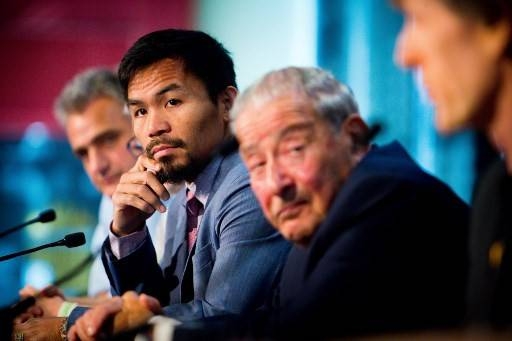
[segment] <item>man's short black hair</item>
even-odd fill
[[[510,0],[442,0],[447,6],[462,14],[470,15],[481,20],[488,25],[494,24],[500,20],[508,17],[511,21],[511,14],[512,6]]]
[[[138,71],[164,59],[170,59],[177,60],[183,63],[184,71],[192,74],[202,81],[208,92],[210,99],[215,103],[219,94],[228,86],[236,87],[236,79],[233,62],[227,50],[216,40],[206,33],[199,31],[179,29],[166,29],[149,33],[139,38],[127,52],[122,59],[117,73],[126,98],[129,83]]]
[[[486,25],[493,25],[503,20],[505,20],[512,24],[512,0],[442,0],[446,5],[456,12],[482,21]],[[506,58],[512,58],[512,40],[509,41],[505,51]]]

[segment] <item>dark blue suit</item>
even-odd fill
[[[128,290],[134,290],[152,295],[159,299],[167,315],[183,321],[200,319],[208,316],[243,313],[254,310],[263,304],[265,298],[278,281],[278,277],[290,246],[266,220],[250,187],[248,173],[237,152],[225,156],[218,156],[209,163],[215,165],[210,193],[198,231],[196,243],[191,253],[187,253],[186,230],[185,189],[178,193],[168,211],[169,218],[167,227],[169,231],[165,245],[165,256],[170,258],[169,266],[162,272],[156,260],[154,249],[149,235],[139,248],[130,255],[119,260],[112,255],[108,241],[104,243],[103,253],[104,265],[111,281],[113,293],[120,295]]]
[[[283,271],[280,290],[280,311],[272,318],[271,332],[278,332],[283,336],[315,337],[338,336],[347,334],[399,330],[414,328],[452,326],[463,320],[465,284],[467,273],[467,237],[468,207],[445,184],[421,170],[397,142],[383,147],[374,147],[355,168],[337,195],[324,222],[318,229],[306,250],[293,247]]]
[[[102,256],[105,268],[110,280],[113,294],[120,295],[129,290],[146,293],[159,298],[166,315],[184,321],[196,320],[211,316],[246,313],[254,310],[263,305],[267,296],[278,283],[280,272],[290,248],[290,244],[267,222],[250,187],[248,173],[237,152],[226,155],[218,155],[210,164],[215,164],[211,188],[192,253],[187,252],[186,233],[185,189],[178,193],[168,209],[167,234],[164,255],[169,262],[163,272],[158,264],[154,248],[149,234],[138,248],[122,259],[117,259],[112,253],[108,238],[104,243]],[[68,320],[68,327],[84,312],[82,308],[75,308]]]

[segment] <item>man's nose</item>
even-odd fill
[[[109,163],[108,159],[105,154],[101,150],[97,149],[94,149],[89,151],[89,168],[93,174],[106,175],[108,171],[109,167]]]
[[[403,26],[395,42],[394,57],[395,62],[403,67],[410,68],[417,66],[418,62],[418,53],[415,41],[411,37],[413,32],[412,31],[414,28],[409,25]]]
[[[281,165],[278,161],[269,161],[266,171],[266,182],[269,189],[275,194],[282,196],[289,197],[290,193],[289,189],[293,183],[289,170],[286,166]]]
[[[170,132],[171,127],[165,116],[158,112],[153,111],[148,113],[147,124],[147,135],[150,137],[154,137],[162,135],[162,134]]]

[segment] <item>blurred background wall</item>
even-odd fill
[[[107,0],[70,1],[57,0],[21,0],[0,5],[0,66],[2,71],[0,86],[0,231],[34,217],[40,211],[51,207],[57,211],[57,220],[53,223],[34,225],[0,240],[1,255],[60,239],[68,232],[83,231],[89,238],[95,225],[99,195],[92,186],[77,160],[73,157],[62,130],[57,125],[52,116],[53,101],[63,86],[74,74],[92,66],[115,66],[127,48],[142,34],[161,28],[172,27],[199,29],[206,31],[223,43],[233,55],[241,91],[268,70],[290,65],[320,66],[331,71],[342,81],[350,85],[359,101],[362,115],[371,123],[380,123],[383,129],[375,141],[382,144],[397,138],[424,168],[446,181],[465,200],[469,202],[480,155],[474,135],[466,133],[450,137],[440,137],[433,128],[432,109],[416,80],[418,76],[397,67],[393,60],[394,40],[401,24],[401,17],[384,0],[345,1],[341,0],[170,0],[163,1]],[[18,289],[28,283],[41,287],[53,281],[87,255],[88,245],[74,249],[54,248],[0,263],[0,306],[16,300]],[[85,272],[64,286],[66,294],[78,294],[86,290]]]

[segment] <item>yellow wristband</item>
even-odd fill
[[[64,301],[61,305],[58,311],[57,316],[60,317],[68,317],[73,309],[79,304],[72,302]]]

